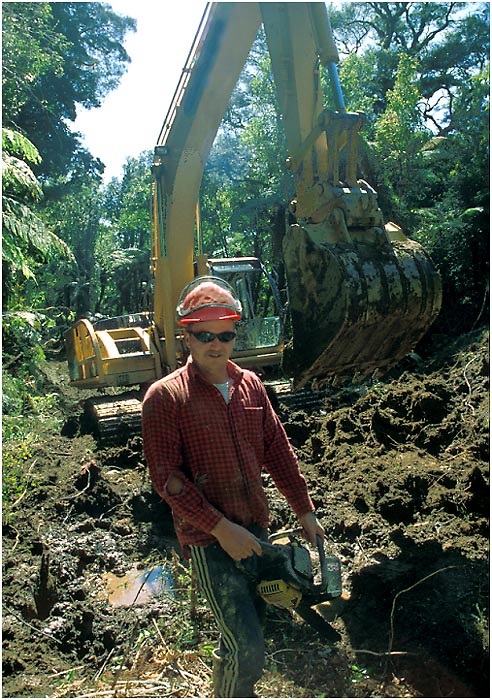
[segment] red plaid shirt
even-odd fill
[[[314,510],[304,478],[280,420],[272,408],[263,385],[257,375],[229,361],[227,370],[231,381],[230,400],[227,405],[217,388],[203,379],[189,358],[186,365],[153,384],[145,395],[142,411],[142,425],[145,456],[154,488],[172,509],[176,533],[185,553],[189,544],[206,545],[216,541],[210,533],[223,516],[245,527],[253,523],[266,527],[269,519],[268,501],[262,485],[262,470],[269,472],[278,488],[298,516]],[[177,495],[168,495],[165,484],[172,475],[184,482],[184,489]]]

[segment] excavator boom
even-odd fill
[[[296,221],[286,232],[283,247],[293,333],[292,343],[285,354],[284,365],[301,386],[311,379],[388,369],[415,347],[438,313],[441,305],[441,282],[424,250],[415,241],[409,241],[396,225],[384,222],[373,187],[357,177],[357,147],[364,116],[357,112],[347,112],[337,74],[338,55],[324,3],[223,3],[212,3],[207,10],[190,59],[156,148],[154,169],[159,207],[159,232],[168,259],[180,263],[172,269],[169,314],[173,313],[180,289],[193,275],[194,209],[206,160],[234,87],[260,25],[264,26],[289,154],[287,162],[295,184],[295,196],[289,206]],[[320,74],[323,65],[330,79],[332,109],[326,109]],[[165,312],[157,323],[166,326]],[[172,340],[170,329],[164,336]]]

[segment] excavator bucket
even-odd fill
[[[284,358],[284,365],[296,378],[296,385],[300,388],[309,381],[331,377],[352,378],[359,373],[364,376],[376,370],[385,372],[412,350],[439,313],[442,294],[441,281],[428,256],[419,244],[406,238],[395,224],[389,224],[381,232],[380,241],[361,242],[317,243],[301,225],[292,225],[284,240],[284,258],[289,291],[289,301],[293,330],[293,344]]]

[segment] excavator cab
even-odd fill
[[[126,392],[92,397],[84,401],[85,412],[95,432],[106,441],[139,432],[142,393],[148,385],[166,374],[174,367],[185,363],[188,352],[184,342],[182,328],[177,326],[167,337],[160,334],[154,310],[140,313],[101,319],[93,322],[87,319],[81,319],[65,333],[70,382],[81,389],[127,387]],[[284,313],[276,283],[262,262],[256,258],[243,258],[207,259],[207,273],[223,278],[231,285],[241,302],[243,314],[236,327],[238,333],[232,358],[240,366],[270,372],[281,365],[284,347]]]
[[[236,339],[232,359],[239,364],[251,367],[280,366],[284,345],[284,314],[278,289],[274,280],[261,261],[256,258],[245,258],[231,259],[213,259],[209,261],[211,273],[224,279],[231,285],[242,305],[242,318],[236,325],[238,335]]]
[[[87,319],[80,319],[65,335],[71,383],[82,388],[144,385],[159,378],[173,367],[167,363],[162,351],[165,347],[165,338],[158,335],[153,310],[139,313],[101,319],[93,322]],[[233,358],[240,366],[264,368],[280,366],[284,345],[284,317],[279,292],[272,276],[258,258],[238,258],[210,259],[207,263],[209,273],[225,279],[233,288],[242,305],[244,315],[237,325],[238,336],[235,343]],[[185,361],[186,351],[182,342],[182,329],[176,327],[173,337],[175,345],[175,362],[179,364]]]

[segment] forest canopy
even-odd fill
[[[11,2],[3,4],[3,239],[3,313],[65,308],[65,316],[132,314],[151,302],[149,269],[151,152],[127,160],[121,177],[102,184],[103,163],[86,150],[73,126],[78,108],[95,109],[118,84],[131,59],[124,47],[125,36],[136,30],[136,20],[116,14],[110,4],[94,2]],[[485,320],[488,301],[489,169],[489,3],[430,2],[353,2],[327,6],[340,54],[339,75],[348,108],[366,113],[360,173],[377,189],[382,212],[427,249],[441,273],[444,286],[444,306],[435,328],[444,333],[466,332]],[[284,166],[286,150],[263,32],[259,32],[208,159],[200,196],[202,246],[211,256],[256,255],[275,271],[282,265],[277,241],[293,186]]]

